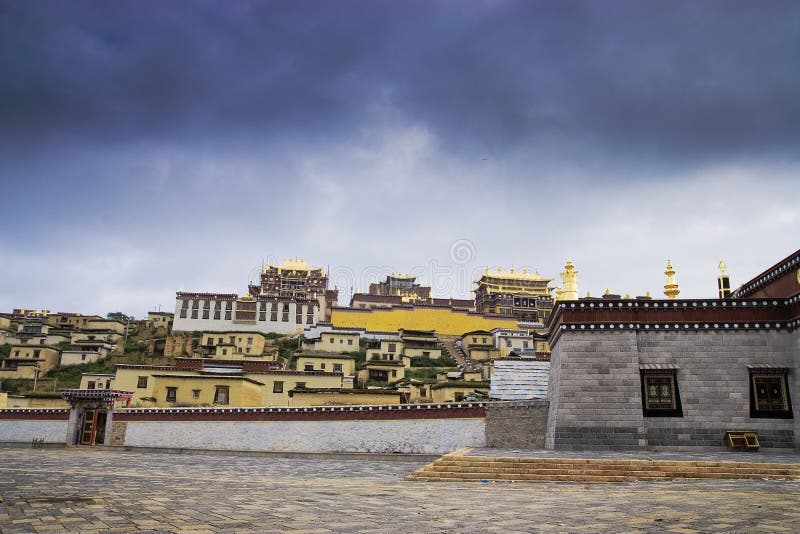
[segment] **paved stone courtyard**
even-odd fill
[[[633,531],[664,532],[800,532],[800,482],[759,480],[652,482],[621,484],[492,484],[404,482],[403,477],[427,462],[250,456],[202,453],[182,454],[95,449],[36,449],[0,447],[0,531],[4,533],[27,532],[200,532],[445,532],[610,532]]]

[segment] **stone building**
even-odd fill
[[[800,251],[796,252],[744,284],[726,299],[600,300],[558,302],[548,323],[552,354],[548,390],[549,408],[546,446],[557,449],[635,449],[687,446],[723,446],[727,431],[755,431],[762,447],[796,447],[800,445],[800,413],[797,402],[800,397],[800,334]],[[666,291],[675,296],[674,271],[668,266]]]

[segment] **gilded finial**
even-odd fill
[[[586,297],[589,298],[591,297],[590,291],[587,291]]]
[[[566,260],[564,270],[560,273],[562,281],[562,300],[578,300],[578,288],[577,277],[578,273],[575,269],[571,260]]]
[[[626,293],[624,298],[626,299],[630,299],[631,297],[632,296],[628,293]]]
[[[607,295],[610,295],[610,291],[609,288],[606,288],[605,293],[603,294]]]
[[[719,261],[718,267],[722,275],[725,275],[727,266],[725,262],[722,260]]]
[[[672,299],[676,299],[678,294],[680,293],[675,277],[675,271],[671,263],[671,259],[668,259],[666,269],[664,273],[666,276],[666,282],[664,288],[664,294],[667,298]]]
[[[648,298],[652,297],[651,296],[651,294],[649,290],[647,292],[646,290],[646,295],[644,295]]]

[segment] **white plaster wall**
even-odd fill
[[[395,453],[443,454],[462,447],[486,447],[484,418],[471,419],[430,419],[387,421],[325,421],[205,422],[128,422],[125,440],[126,446],[177,448],[321,453],[326,452]]]
[[[67,434],[67,421],[32,420],[20,420],[2,419],[0,422],[0,442],[30,442],[34,439],[44,438],[45,443],[65,443]]]
[[[296,310],[297,304],[293,302],[289,304],[289,322],[282,322],[282,312],[278,312],[278,321],[271,321],[271,313],[267,310],[266,320],[253,323],[245,323],[222,319],[218,320],[212,318],[206,319],[191,319],[191,309],[187,309],[187,318],[180,318],[181,306],[181,300],[177,298],[173,326],[173,331],[212,331],[216,332],[237,331],[249,331],[267,333],[294,334],[302,331],[305,327],[312,326],[305,323],[307,310],[307,305],[303,304],[302,323],[296,323]],[[319,321],[319,308],[315,307],[313,313],[314,324]],[[202,308],[199,308],[198,317],[202,317]],[[223,309],[220,317],[225,317],[225,310]],[[213,308],[209,316],[213,318]]]

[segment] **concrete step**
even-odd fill
[[[522,464],[482,464],[460,463],[435,463],[429,466],[431,470],[457,472],[461,471],[474,472],[529,472],[558,470],[579,472],[587,470],[613,472],[645,471],[659,471],[679,473],[726,473],[796,475],[800,475],[800,467],[789,468],[778,465],[767,464],[756,467],[741,467],[733,463],[711,467],[706,466],[653,464],[645,465],[608,465],[557,463],[528,465]]]
[[[653,469],[637,469],[595,468],[584,466],[577,467],[573,466],[553,466],[523,469],[505,468],[489,468],[466,466],[437,466],[433,465],[425,472],[438,473],[462,472],[467,473],[483,473],[487,474],[498,473],[554,474],[556,473],[569,474],[625,475],[642,476],[649,474],[660,476],[689,476],[701,478],[712,477],[716,475],[752,475],[756,477],[769,476],[789,476],[800,477],[800,469],[793,470],[785,469],[762,469],[716,468],[712,469],[706,468],[691,469],[687,468],[670,469],[659,466]]]
[[[693,479],[779,479],[800,480],[800,464],[722,461],[691,461],[561,458],[509,458],[447,455],[425,466],[407,477],[406,480],[431,481],[469,481],[484,480],[517,481],[628,482],[640,480]]]

